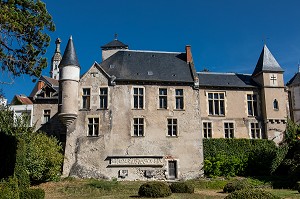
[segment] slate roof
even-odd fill
[[[137,51],[125,50],[123,51],[119,51],[107,59],[100,64],[104,71],[110,76],[115,76],[117,81],[142,81],[165,82],[186,82],[190,83],[194,82],[193,77],[191,71],[191,67],[186,61],[186,53],[161,52],[149,51]]]
[[[199,82],[199,86],[218,87],[224,87],[229,88],[227,87],[238,88],[254,88],[258,86],[252,79],[251,75],[249,74],[226,73],[222,73],[204,72],[198,72]]]
[[[300,72],[297,72],[287,83],[286,85],[288,86],[292,86],[300,84]]]
[[[39,81],[42,81],[50,87],[54,89],[56,91],[60,90],[59,89],[59,84],[58,80],[50,78],[50,77],[45,76],[41,76],[39,79]],[[31,97],[35,97],[36,93],[39,91],[38,88],[38,82],[37,82],[30,95],[28,96]]]
[[[110,48],[128,48],[128,45],[127,45],[116,39],[100,47],[103,49]]]
[[[67,45],[65,50],[61,61],[59,65],[59,68],[64,66],[73,65],[78,66],[80,69],[80,67],[76,53],[72,38],[71,36],[70,38]]]
[[[254,71],[252,75],[254,76],[255,75],[261,72],[269,71],[270,72],[282,72],[284,71],[280,66],[270,51],[265,44],[260,55],[259,59],[257,63]]]

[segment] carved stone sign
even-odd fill
[[[109,165],[110,166],[163,166],[163,158],[159,156],[160,157],[155,156],[151,157],[132,156],[128,157],[124,156],[120,156],[116,157],[109,157],[110,160]]]

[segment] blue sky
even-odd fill
[[[118,33],[118,39],[128,45],[130,49],[180,52],[184,51],[187,44],[192,45],[192,52],[197,71],[206,68],[214,72],[227,72],[252,73],[257,61],[265,40],[266,44],[285,72],[285,81],[289,80],[297,71],[298,63],[300,59],[300,0],[287,0],[283,1],[277,0],[197,0],[153,0],[149,1],[133,0],[124,0],[104,1],[94,0],[82,1],[66,0],[62,1],[44,0],[51,15],[56,25],[56,31],[50,34],[52,40],[46,54],[49,64],[55,48],[54,40],[59,36],[62,41],[61,47],[63,52],[70,34],[72,35],[83,74],[95,61],[101,62],[101,52],[100,47],[114,39],[114,34]],[[24,76],[15,79],[13,85],[0,85],[9,103],[15,94],[22,94],[29,95],[34,85],[29,77]],[[50,66],[43,71],[43,75],[49,75]],[[0,79],[7,79],[7,74],[1,74]]]

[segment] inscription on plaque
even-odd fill
[[[110,166],[162,166],[163,164],[163,160],[161,156],[161,158],[155,157],[110,157]]]

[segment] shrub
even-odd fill
[[[144,197],[153,197],[151,198],[165,197],[170,196],[172,193],[169,186],[166,184],[162,182],[150,182],[141,185],[138,192],[139,196]]]
[[[0,182],[0,199],[18,199],[19,197],[18,180],[15,178],[10,177],[7,181],[4,181]]]
[[[251,199],[255,198],[270,199],[280,199],[280,197],[275,196],[272,194],[266,191],[259,189],[243,189],[231,193],[224,198],[227,199]]]
[[[20,199],[44,199],[45,197],[45,193],[43,189],[37,188],[39,189],[27,189],[20,192]]]
[[[172,183],[170,186],[170,190],[171,188],[172,193],[194,193],[194,188],[191,184],[184,182],[174,182],[176,183]]]
[[[235,180],[237,181],[230,182],[225,185],[223,189],[223,192],[228,193],[235,192],[233,191],[240,190],[250,188],[251,188],[251,185],[246,181],[248,180]]]
[[[23,139],[19,139],[18,142],[16,156],[16,160],[14,172],[15,177],[18,179],[18,186],[20,190],[28,189],[30,186],[30,179],[28,174],[26,170],[26,164],[25,166],[26,158],[26,144],[24,140]]]
[[[274,172],[280,164],[284,158],[287,151],[287,147],[278,148],[273,141],[264,139],[261,140],[257,139],[219,139],[203,139],[204,157],[204,170],[205,174],[211,177],[216,176],[237,176],[235,175],[243,176],[248,175],[255,176],[263,174],[270,174]]]
[[[26,168],[29,174],[31,180],[39,182],[44,181],[58,180],[60,176],[61,167],[63,160],[62,148],[57,139],[56,138],[47,136],[45,133],[29,132],[22,136],[27,143],[27,147],[26,152],[27,152],[26,159]]]
[[[300,193],[300,180],[299,182],[297,182],[296,186],[298,187],[296,187],[299,193]]]

